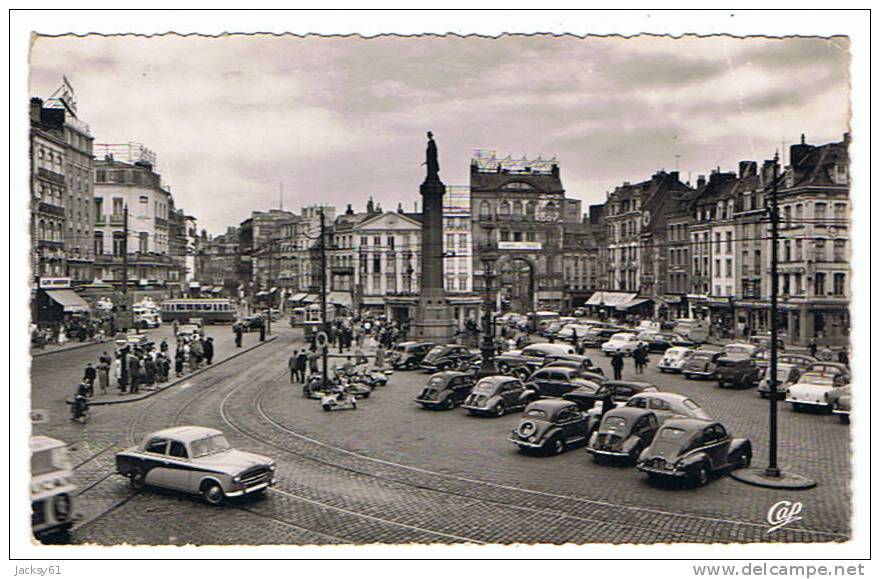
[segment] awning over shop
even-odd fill
[[[223,287],[221,286],[217,286],[212,288],[211,293],[220,293],[223,291]]]
[[[681,303],[684,299],[684,295],[665,294],[663,297],[663,301],[667,303]]]
[[[316,303],[320,301],[319,296],[316,294],[307,294],[304,299],[301,300],[302,302],[307,303]]]
[[[653,301],[648,298],[637,298],[621,304],[617,305],[616,309],[620,311],[625,311],[639,306]]]
[[[637,295],[636,293],[596,291],[584,305],[591,306],[617,306],[631,301],[635,299]]]
[[[346,307],[351,307],[352,303],[351,297],[349,293],[345,292],[334,291],[329,293],[327,297],[327,302],[329,303]]]
[[[290,302],[301,302],[305,300],[308,294],[304,293],[298,293],[288,298]]]
[[[384,296],[364,296],[361,301],[361,305],[376,306],[384,306]]]
[[[213,291],[213,286],[209,285],[201,288],[201,291],[204,292],[209,292]]]
[[[45,290],[47,295],[54,301],[63,307],[64,312],[70,313],[85,312],[89,311],[89,304],[72,290],[66,289],[62,290]]]
[[[196,281],[191,281],[193,282],[189,282],[189,287],[192,289],[199,289],[200,287],[200,283]]]

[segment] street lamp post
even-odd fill
[[[767,468],[754,468],[734,470],[731,475],[742,482],[763,487],[793,490],[809,489],[816,486],[816,482],[804,476],[788,471],[783,471],[778,464],[778,436],[777,411],[779,394],[777,369],[778,365],[778,248],[779,234],[778,230],[779,220],[778,197],[778,152],[773,161],[773,173],[769,212],[771,228],[771,301],[770,305],[771,321],[771,335],[769,376],[770,394],[769,431],[769,454]]]
[[[483,332],[481,344],[481,352],[482,362],[479,374],[481,377],[494,375],[498,373],[494,362],[495,353],[494,336],[494,315],[495,305],[492,298],[492,286],[495,276],[494,265],[497,258],[493,255],[484,255],[482,259],[484,267],[484,283],[485,293],[484,297]]]

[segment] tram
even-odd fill
[[[302,308],[302,324],[305,338],[311,336],[322,330],[321,308],[319,304],[313,304]],[[329,325],[335,318],[335,306],[328,304],[326,310],[326,321]]]
[[[174,321],[181,323],[188,323],[191,318],[199,318],[206,324],[223,324],[236,322],[236,309],[229,299],[218,298],[194,299],[185,298],[166,300],[162,302],[161,313],[162,321],[166,323]]]
[[[31,464],[32,529],[35,536],[41,539],[54,534],[67,532],[79,517],[79,513],[75,510],[77,489],[73,482],[73,476],[67,446],[64,442],[46,436],[36,435],[30,438]]]

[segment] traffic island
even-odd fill
[[[183,383],[204,372],[217,367],[244,354],[254,350],[277,339],[277,336],[269,336],[266,340],[241,349],[222,359],[210,365],[203,366],[185,375],[150,389],[143,388],[141,392],[133,395],[128,393],[120,394],[116,393],[103,395],[89,399],[89,406],[113,405],[140,401]],[[74,400],[68,400],[68,404],[72,404]]]
[[[766,468],[749,468],[735,470],[730,473],[731,477],[741,482],[752,485],[766,488],[790,490],[806,490],[817,486],[816,481],[802,475],[790,472],[783,471],[776,475],[772,475],[768,473]]]

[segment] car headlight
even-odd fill
[[[536,442],[537,438],[536,436],[530,436],[528,440],[533,443]]]
[[[241,476],[236,476],[232,478],[233,482],[238,483],[241,481]]]
[[[269,465],[269,469],[272,471],[274,471],[276,469],[276,465],[273,463]]]

